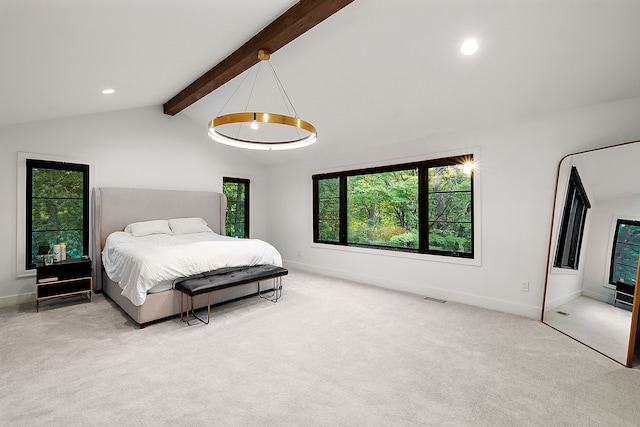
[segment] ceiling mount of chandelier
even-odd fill
[[[317,139],[317,132],[315,127],[310,123],[299,118],[275,71],[269,62],[270,52],[266,49],[260,49],[258,53],[259,63],[254,67],[258,67],[247,103],[249,105],[258,74],[262,63],[268,63],[281,96],[288,111],[286,114],[258,111],[245,111],[219,115],[209,122],[209,136],[212,140],[235,147],[259,150],[282,150],[299,148],[314,144]],[[247,75],[225,105],[226,106],[246,79]]]

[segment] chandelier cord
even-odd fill
[[[284,103],[288,113],[291,115],[291,111],[289,109],[289,104],[293,110],[293,114],[295,118],[300,118],[291,100],[288,95],[277,74],[274,68],[271,64],[270,60],[266,62],[268,62],[281,94],[281,96],[285,102]],[[295,129],[295,130],[299,138],[300,136],[299,127]],[[287,103],[288,100],[288,105]]]
[[[246,73],[245,73],[243,78],[242,80],[235,89],[224,105],[221,108],[218,113],[218,117],[219,116],[223,113],[222,112],[226,107],[239,89],[243,84],[246,79],[251,73],[251,69]]]
[[[254,78],[251,88],[245,107],[245,111],[248,111],[249,106],[251,99],[255,86],[262,64],[262,60],[258,65]]]
[[[248,111],[248,109],[252,96],[258,76],[259,75],[262,64],[263,61],[260,61],[256,70],[253,81],[247,101],[245,105],[245,111]],[[236,138],[239,138],[240,133],[242,128],[242,124],[237,128]]]

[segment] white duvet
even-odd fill
[[[212,232],[208,232],[180,235],[159,234],[135,238],[131,233],[115,232],[108,236],[102,255],[103,264],[110,279],[119,284],[122,290],[122,295],[126,297],[136,306],[142,305],[146,299],[147,291],[162,281],[172,280],[225,267],[267,264],[282,266],[282,257],[272,245],[257,239],[240,239],[222,236]]]

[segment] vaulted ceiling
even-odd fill
[[[640,24],[640,2],[636,0],[400,0],[357,0],[276,52],[270,60],[300,115],[318,128],[319,142],[294,154],[277,152],[250,153],[257,160],[267,164],[292,159],[400,142],[430,135],[495,125],[564,110],[640,96]],[[297,2],[289,0],[236,0],[232,1],[175,0],[22,0],[0,3],[0,126],[18,123],[147,106],[161,106],[243,44]],[[179,113],[201,125],[205,136],[209,119],[218,114],[240,80],[234,79]],[[462,56],[458,50],[463,38],[476,37],[481,45],[476,55]],[[107,86],[117,90],[108,97],[99,92]]]

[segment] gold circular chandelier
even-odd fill
[[[274,77],[287,108],[293,111],[296,116],[274,113],[246,111],[220,115],[211,120],[208,125],[210,138],[220,143],[235,147],[259,150],[282,150],[300,148],[313,144],[317,139],[317,132],[315,127],[310,123],[299,118],[293,106],[277,76],[275,70],[271,67]],[[256,132],[261,128],[261,124],[274,125],[274,129],[265,136],[259,138]],[[258,52],[258,58],[262,61],[268,62],[270,55],[269,51],[261,48]],[[230,127],[235,131],[235,135],[222,129],[230,125],[235,125]],[[252,133],[245,128],[252,129]],[[282,132],[283,128],[289,132]]]

